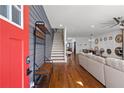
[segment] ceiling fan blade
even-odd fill
[[[119,24],[116,24],[111,26],[109,27],[111,28],[118,25]]]
[[[108,24],[110,25],[102,25],[99,27],[103,28],[110,27],[112,25]]]
[[[124,20],[122,20],[121,23],[124,24]]]
[[[111,28],[117,25],[120,25],[118,24],[107,24],[105,25],[101,25],[102,28]]]
[[[103,24],[112,24],[110,23],[100,23]]]
[[[113,20],[109,20],[108,23],[115,23],[115,21]]]
[[[105,25],[110,25],[115,24],[115,21],[114,20],[110,20],[110,21],[102,23],[100,24]]]
[[[118,25],[120,22],[116,17],[112,18],[117,22]]]
[[[100,23],[102,28],[111,28],[115,26],[120,25],[124,26],[124,21],[123,17],[113,17],[112,19],[114,20],[109,20],[108,22],[104,23]]]
[[[117,24],[118,23],[101,23],[101,27],[109,27]]]

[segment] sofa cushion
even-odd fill
[[[93,55],[88,55],[89,58],[98,62],[105,64],[105,59],[99,56]]]
[[[83,55],[87,53],[81,52],[80,53],[80,54],[84,54]]]
[[[112,58],[106,58],[106,60],[105,60],[107,65],[110,66],[112,66],[112,60],[115,60]]]
[[[92,57],[92,53],[85,53],[84,55],[89,58],[90,58],[91,55]]]
[[[100,62],[101,63],[106,64],[105,60],[106,59],[99,56],[96,56],[96,61]]]
[[[121,71],[124,71],[124,60],[113,58],[106,58],[106,64],[112,67]]]
[[[91,59],[96,61],[96,55],[93,55],[90,57]]]
[[[120,61],[121,69],[124,73],[124,60],[122,60]]]

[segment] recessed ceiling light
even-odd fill
[[[91,25],[91,28],[95,28],[95,25]]]
[[[58,26],[63,27],[63,25],[61,24]]]

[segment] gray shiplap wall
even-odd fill
[[[46,38],[45,41],[38,38],[36,38],[36,43],[37,41],[36,48],[36,64],[39,66],[43,64],[44,60],[44,47],[46,47],[45,50],[46,48],[45,56],[49,58],[50,58],[51,54],[52,44],[53,36],[53,32],[50,25],[49,20],[48,20],[44,10],[43,6],[39,5],[32,5],[34,6],[30,6],[30,48],[29,52],[30,51],[29,55],[31,63],[30,64],[30,70],[33,70],[33,65],[34,49],[34,38],[33,33],[36,20],[37,21],[44,21],[47,28],[50,33],[48,34],[46,34]],[[30,75],[30,81],[32,84],[33,80],[33,71]],[[46,45],[47,46],[44,46],[44,42]],[[38,68],[37,66],[36,68]]]

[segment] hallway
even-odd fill
[[[84,69],[78,64],[78,60],[77,57],[75,62],[74,60],[74,56],[70,56],[69,58],[68,56],[68,61],[67,65],[66,63],[55,63],[54,66],[53,75],[52,73],[49,85],[49,88],[104,88],[104,86],[100,83],[92,76]],[[48,83],[47,82],[46,84],[47,80],[43,79],[43,82],[40,83],[42,84],[38,87],[48,87]]]
[[[124,88],[124,26],[124,6],[120,6],[88,5],[52,5],[0,5],[0,88],[62,88],[115,88],[120,87]]]

